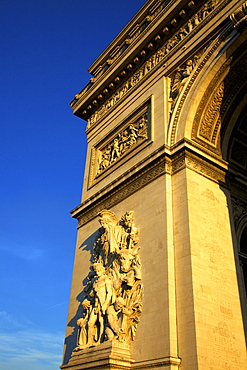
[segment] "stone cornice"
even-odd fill
[[[79,219],[79,227],[93,218],[97,216],[98,212],[103,209],[109,209],[123,199],[127,197],[160,176],[165,173],[170,173],[170,160],[163,155],[165,148],[162,147],[150,156],[137,165],[132,168],[110,184],[85,201],[80,205],[71,211],[72,217]]]
[[[126,51],[110,65],[106,72],[97,78],[91,80],[90,84],[85,87],[76,97],[71,103],[72,108],[75,114],[86,120],[92,113],[88,113],[88,110],[93,112],[95,104],[94,102],[105,98],[105,95],[110,95],[115,86],[121,82],[125,77],[124,73],[130,75],[135,66],[135,60],[145,60],[146,57],[152,53],[148,46],[151,43],[155,49],[156,46],[175,33],[178,28],[192,13],[192,9],[196,9],[196,2],[190,1],[177,1],[173,0],[158,13],[148,27],[137,37]],[[87,114],[86,112],[83,117],[80,112],[86,108]],[[132,68],[128,69],[130,63],[132,64]],[[93,108],[88,109],[89,105]],[[92,101],[90,104],[89,97]],[[200,2],[200,6],[204,3]]]
[[[106,60],[112,59],[111,55],[115,56],[122,45],[127,41],[127,45],[131,37],[137,38],[139,32],[138,31],[143,22],[147,21],[150,25],[153,20],[153,8],[156,9],[165,1],[159,0],[151,0],[145,3],[141,8],[122,30],[101,54],[92,64],[88,69],[89,73],[93,75],[93,76],[97,75],[98,69],[104,65],[108,61]],[[147,16],[151,19],[146,20]]]
[[[205,158],[206,157],[201,157],[198,153],[194,153],[189,150],[184,150],[180,153],[176,153],[176,155],[172,161],[172,175],[173,175],[185,168],[189,169],[215,182],[220,183],[225,183],[226,169]]]
[[[91,117],[95,110],[99,108],[103,103],[115,93],[117,88],[126,82],[126,79],[132,75],[137,70],[138,66],[153,55],[153,50],[158,50],[160,46],[170,39],[185,23],[197,11],[202,8],[203,2],[192,1],[182,2],[171,1],[164,9],[159,11],[154,18],[146,28],[133,42],[119,58],[116,58],[105,72],[92,80],[76,97],[70,104],[75,114],[84,119]],[[225,7],[230,3],[229,16],[236,6],[231,4],[232,0],[219,0],[218,4],[214,5],[206,17],[205,22],[200,21],[200,27],[196,26],[196,33],[201,27],[208,22]],[[195,32],[191,32],[182,40],[183,44],[189,41]],[[222,17],[221,23],[227,21],[226,17]],[[173,53],[168,52],[170,58],[174,52],[172,49]],[[182,45],[180,41],[179,45],[180,49]]]
[[[93,196],[71,211],[72,217],[79,219],[78,227],[82,226],[97,216],[102,209],[110,209],[115,205],[150,183],[159,177],[166,174],[170,175],[174,175],[178,172],[186,168],[191,170],[215,182],[224,184],[227,170],[227,164],[219,158],[217,161],[194,147],[192,142],[182,141],[180,145],[175,147],[172,152],[165,147],[161,147],[154,153],[140,163],[104,188],[99,191]]]
[[[147,369],[154,368],[158,367],[158,368],[162,367],[166,367],[170,365],[172,365],[175,370],[175,365],[177,369],[181,363],[181,359],[178,357],[171,356],[167,357],[153,360],[149,360],[140,362],[136,362],[132,364],[132,368],[135,369]]]

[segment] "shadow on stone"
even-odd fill
[[[71,357],[73,351],[76,346],[77,342],[78,334],[78,327],[76,323],[78,319],[82,316],[83,309],[81,305],[81,303],[84,299],[85,298],[85,294],[84,289],[88,281],[88,274],[87,276],[82,282],[82,289],[80,293],[78,294],[76,298],[78,302],[78,308],[74,317],[69,321],[68,326],[69,327],[73,328],[73,332],[68,336],[65,339],[65,347],[64,360],[64,364],[67,364]],[[93,250],[94,244],[98,231],[96,231],[79,246],[79,249],[83,251],[89,251],[91,256],[90,257],[90,262],[92,263],[93,254]],[[89,273],[90,275],[90,270]]]

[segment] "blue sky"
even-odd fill
[[[1,158],[0,267],[0,370],[50,370],[59,368],[61,362],[74,255],[77,222],[71,218],[69,212],[80,203],[81,189],[86,151],[85,122],[73,116],[69,103],[73,98],[86,84],[90,77],[87,69],[90,65],[145,2],[144,0],[98,0],[94,1],[74,0],[1,0],[1,82],[0,97],[1,101],[0,120],[1,124],[0,147]]]

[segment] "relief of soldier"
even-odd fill
[[[148,139],[147,128],[147,113],[143,114],[137,121],[137,122],[129,124],[128,126],[113,139],[101,153],[98,164],[97,175],[99,174],[111,164],[113,163],[138,142]]]
[[[94,249],[93,262],[91,266],[91,271],[88,276],[88,284],[84,289],[85,297],[81,304],[83,309],[82,313],[82,317],[77,320],[78,329],[78,337],[76,351],[95,346],[106,341],[115,341],[129,344],[134,339],[142,308],[143,287],[141,283],[141,266],[138,243],[139,240],[138,231],[134,224],[134,215],[133,211],[126,212],[119,221],[113,212],[108,210],[102,210],[99,214],[99,221],[101,226],[95,241]]]

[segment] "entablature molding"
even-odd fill
[[[212,161],[207,158],[201,156],[197,153],[193,152],[187,149],[177,153],[172,160],[172,175],[174,175],[178,172],[184,169],[188,169],[193,171],[209,179],[214,182],[224,184],[226,177],[226,168]]]
[[[185,141],[171,150],[167,146],[162,146],[153,153],[115,180],[96,193],[73,210],[71,211],[72,217],[78,219],[78,228],[95,218],[100,210],[105,209],[110,209],[115,205],[158,178],[163,175],[174,175],[179,171],[186,169],[191,170],[215,182],[223,184],[225,182],[225,178],[227,171],[227,163],[220,159],[212,158],[207,154],[193,147],[193,144]]]
[[[124,176],[121,176],[123,182],[120,182],[118,178],[118,185],[117,181],[110,184],[80,205],[71,212],[72,216],[78,220],[78,228],[82,226],[97,216],[98,213],[103,209],[111,209],[115,205],[142,188],[157,178],[166,173],[170,173],[170,162],[168,158],[164,158],[164,156],[161,156],[153,160],[153,162],[145,166],[142,170],[135,173],[134,169],[132,169],[130,176],[124,180]]]
[[[84,119],[88,120],[88,127],[95,123],[123,98],[125,94],[148,75],[164,64],[179,49],[180,49],[194,37],[196,38],[197,33],[209,22],[224,8],[228,6],[230,15],[233,7],[231,0],[216,0],[205,2],[194,2],[193,10],[188,6],[189,2],[183,5],[186,14],[181,13],[181,9],[176,8],[178,13],[167,12],[160,17],[159,22],[156,21],[149,35],[146,34],[140,47],[135,46],[126,59],[121,57],[118,63],[113,63],[105,76],[100,76],[89,89],[84,90],[70,103],[75,114]],[[229,20],[222,16],[220,21],[222,28]],[[211,33],[215,35],[216,30],[212,28]]]
[[[181,1],[175,0],[151,0],[146,3],[105,50],[96,60],[89,69],[89,73],[95,75],[80,93],[76,95],[76,98],[90,90],[94,85],[98,85],[98,82],[102,82],[101,76],[105,77],[111,74],[116,64],[116,59],[120,59],[121,65],[123,62],[130,53],[133,57],[133,49],[135,53],[140,52],[144,44],[146,45],[148,39],[152,38],[152,33],[157,32],[157,28],[164,17],[167,18],[167,22],[171,21],[171,18],[178,14],[180,19],[186,15],[184,10],[179,16],[179,9],[185,6],[187,10],[195,8],[195,2],[186,0]],[[178,19],[171,24],[171,30],[178,24]],[[75,98],[71,103],[74,109],[76,107],[77,103]],[[145,57],[144,53],[142,53],[141,58]],[[169,33],[167,29],[165,33]],[[160,28],[163,27],[161,23]]]
[[[138,369],[136,370],[143,369],[151,369],[155,368],[166,367],[170,365],[172,366],[174,370],[177,368],[178,369],[182,361],[181,358],[172,356],[167,356],[169,357],[166,357],[158,359],[149,360],[138,362],[133,363],[132,366],[133,369]]]

